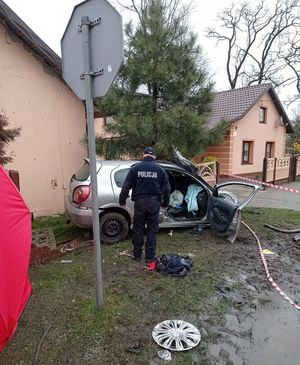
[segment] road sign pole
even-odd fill
[[[92,193],[93,232],[95,254],[96,276],[96,303],[98,308],[103,307],[103,295],[102,272],[101,247],[100,242],[100,229],[99,214],[98,191],[97,182],[96,159],[95,144],[94,121],[93,99],[92,92],[92,74],[90,58],[90,22],[89,17],[83,16],[81,19],[82,43],[83,49],[83,65],[84,69],[83,72],[86,100],[86,108],[88,132],[88,146],[90,165],[90,169]]]

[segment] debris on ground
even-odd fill
[[[300,234],[296,234],[293,238],[294,241],[297,242],[300,240]]]
[[[74,261],[72,260],[61,260],[60,263],[65,264],[71,263]]]
[[[231,288],[227,286],[225,286],[221,284],[214,284],[215,288],[220,292],[223,297],[238,304],[244,303],[243,302],[243,300],[241,296],[231,291]]]
[[[203,225],[202,227],[199,223],[197,226],[192,229],[190,233],[194,236],[197,236],[202,234],[203,232]]]
[[[135,343],[129,347],[127,349],[128,352],[136,354],[140,354],[144,349],[144,345],[142,341],[141,340],[136,343]]]
[[[72,252],[73,251],[85,248],[92,245],[92,241],[90,240],[83,240],[80,238],[76,238],[62,245],[59,245],[58,248],[62,253]]]
[[[124,256],[133,257],[132,251],[126,250],[123,251],[119,253],[120,256]]]
[[[170,361],[172,360],[172,356],[170,351],[166,350],[160,350],[162,351],[158,351],[158,355],[161,359],[166,361]]]
[[[149,272],[150,271],[154,271],[157,265],[157,261],[156,260],[152,262],[151,262],[148,267]]]
[[[179,255],[173,254],[169,254],[165,255],[164,253],[157,261],[156,266],[156,270],[163,275],[169,275],[178,277],[182,277],[186,275],[192,265],[192,261],[188,256],[184,257]]]
[[[262,252],[267,255],[274,255],[274,252],[269,249],[263,249],[263,251]]]

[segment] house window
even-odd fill
[[[253,163],[253,141],[243,141],[242,152],[242,164],[249,164]]]
[[[113,119],[111,116],[105,116],[104,121],[105,125],[108,125],[112,123]]]
[[[283,116],[280,116],[279,122],[280,126],[284,126],[285,124],[283,118]]]
[[[260,107],[259,114],[259,123],[266,123],[266,116],[267,108],[263,107]]]
[[[275,147],[275,143],[273,142],[266,142],[265,153],[265,158],[273,158],[274,156]]]

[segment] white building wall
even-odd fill
[[[6,165],[4,168],[19,171],[21,193],[30,209],[37,215],[46,215],[54,213],[60,213],[64,211],[64,197],[67,192],[70,177],[79,167],[87,154],[86,149],[80,142],[84,137],[86,132],[85,111],[84,105],[60,78],[56,75],[46,66],[19,40],[15,36],[8,33],[4,27],[0,24],[0,111],[5,113],[8,118],[11,127],[22,127],[21,134],[13,143],[8,145],[7,154],[13,156],[13,162]]]

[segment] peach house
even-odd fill
[[[213,156],[219,159],[221,174],[225,173],[239,175],[257,175],[261,174],[263,167],[263,157],[283,157],[285,152],[286,134],[293,132],[291,123],[274,89],[271,84],[262,84],[224,91],[215,93],[215,98],[212,107],[212,115],[209,122],[209,129],[213,128],[224,119],[228,120],[230,124],[225,140],[222,144],[213,146],[207,149],[202,158],[206,156]]]
[[[8,6],[0,0],[0,98],[1,102],[0,111],[7,115],[11,127],[18,126],[22,128],[20,137],[7,146],[7,154],[13,156],[13,162],[6,165],[5,170],[17,170],[20,175],[20,191],[31,211],[36,215],[46,215],[64,211],[64,197],[67,192],[70,177],[79,167],[87,153],[85,147],[80,143],[85,136],[86,131],[85,110],[84,103],[78,99],[62,79],[61,72],[61,60]]]

